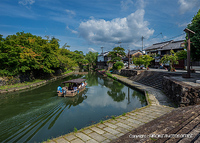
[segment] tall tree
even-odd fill
[[[113,48],[114,49],[110,52],[109,52],[108,56],[112,57],[110,58],[112,59],[108,62],[116,63],[114,62],[121,61],[124,56],[126,55],[124,51],[125,51],[125,49],[121,47],[117,47]]]
[[[191,58],[194,60],[200,60],[200,55],[199,57],[200,51],[200,8],[197,13],[193,18],[190,25],[189,23],[187,27],[187,28],[195,32],[195,34],[190,34],[190,38],[192,43],[191,44]],[[186,36],[186,41],[188,38],[188,36]]]
[[[86,55],[85,57],[87,61],[88,59],[89,69],[91,67],[92,69],[94,65],[96,65],[98,53],[97,52],[93,52],[89,51]]]

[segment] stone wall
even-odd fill
[[[193,86],[182,82],[174,79],[174,78],[164,76],[162,83],[163,87],[163,89],[166,95],[176,103],[179,107],[183,107],[191,105],[200,104],[200,84],[196,86]]]
[[[126,69],[122,69],[120,73],[120,75],[127,76],[128,77],[137,75],[145,71],[146,70],[140,70]]]

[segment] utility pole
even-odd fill
[[[102,56],[103,54],[103,48],[105,47],[101,47],[102,51]]]
[[[142,35],[142,52],[143,50],[143,41],[144,37]]]
[[[130,49],[128,49],[128,69],[130,69]]]

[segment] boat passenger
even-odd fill
[[[84,84],[86,87],[87,84],[84,80]]]
[[[73,89],[71,84],[70,82],[69,87],[68,89],[71,90]]]
[[[81,83],[82,87],[84,86],[84,83]]]
[[[62,88],[60,84],[57,89],[57,93],[58,92],[62,93]]]
[[[73,90],[76,91],[77,89],[77,87],[73,87]]]

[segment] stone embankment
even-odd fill
[[[21,87],[13,88],[6,89],[4,90],[0,90],[0,94],[3,93],[7,93],[12,92],[19,91],[27,89],[31,89],[32,88],[41,86],[46,84],[46,83],[54,81],[58,79],[64,78],[70,75],[75,74],[87,74],[87,72],[73,72],[59,76],[54,77],[40,82],[36,83]]]
[[[176,77],[164,77],[163,80],[162,84],[163,86],[163,90],[169,98],[173,100],[178,106],[183,107],[187,106],[192,105],[200,104],[200,85],[199,83],[195,83],[196,80],[200,78],[200,75],[196,75],[197,78],[196,79],[194,75],[193,76],[191,79],[187,79],[180,77],[182,76]]]

